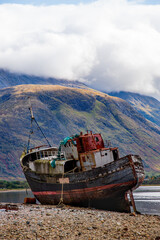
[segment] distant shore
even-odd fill
[[[160,216],[142,215],[112,212],[107,211],[66,206],[59,208],[57,206],[43,205],[31,205],[17,204],[18,208],[18,211],[10,210],[7,212],[3,209],[0,210],[0,240],[17,239],[40,239],[69,240],[79,240],[116,239],[135,240],[139,239],[150,240],[160,240]]]
[[[0,189],[0,193],[3,192],[12,192],[23,191],[27,191],[25,190],[30,191],[32,190],[30,189]]]

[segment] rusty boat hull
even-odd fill
[[[56,205],[62,202],[67,205],[90,207],[109,210],[113,211],[126,212],[131,212],[130,205],[127,195],[128,191],[131,191],[139,186],[143,182],[144,176],[144,171],[141,158],[136,155],[127,155],[126,157],[120,158],[113,162],[107,164],[101,167],[94,168],[87,171],[66,173],[53,175],[51,174],[43,174],[32,171],[27,167],[23,167],[24,173],[27,180],[34,195],[38,201],[42,204],[52,204]]]

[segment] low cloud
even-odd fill
[[[6,4],[0,5],[0,67],[12,71],[46,77],[50,77],[61,78],[71,80],[79,80],[87,83],[92,87],[107,91],[132,91],[155,96],[160,99],[160,82],[160,5],[146,5],[140,4],[140,1],[129,2],[126,0],[101,0],[91,3],[74,5],[66,4],[51,6],[39,6],[12,4]]]

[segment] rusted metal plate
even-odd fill
[[[80,156],[80,163],[83,171],[92,169],[92,168],[96,167],[95,158],[95,157],[94,153],[90,152],[88,153],[81,153]]]
[[[92,132],[88,133],[83,135],[82,133],[79,137],[80,138],[76,138],[77,148],[78,152],[81,153],[82,153],[98,149],[104,148],[104,144],[101,134],[97,133],[98,134],[92,134]]]
[[[62,184],[63,183],[69,183],[69,178],[59,178],[59,182]]]
[[[26,198],[28,197],[24,198],[24,204],[36,204],[36,198]]]

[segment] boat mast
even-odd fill
[[[33,120],[35,122],[38,128],[42,134],[46,141],[50,148],[51,146],[51,145],[43,132],[35,118],[33,114],[33,112],[30,98],[29,96],[29,106],[30,104],[29,108],[31,116],[31,128],[29,136],[27,148],[27,153],[29,150],[29,149],[31,134],[33,133],[32,126]]]

